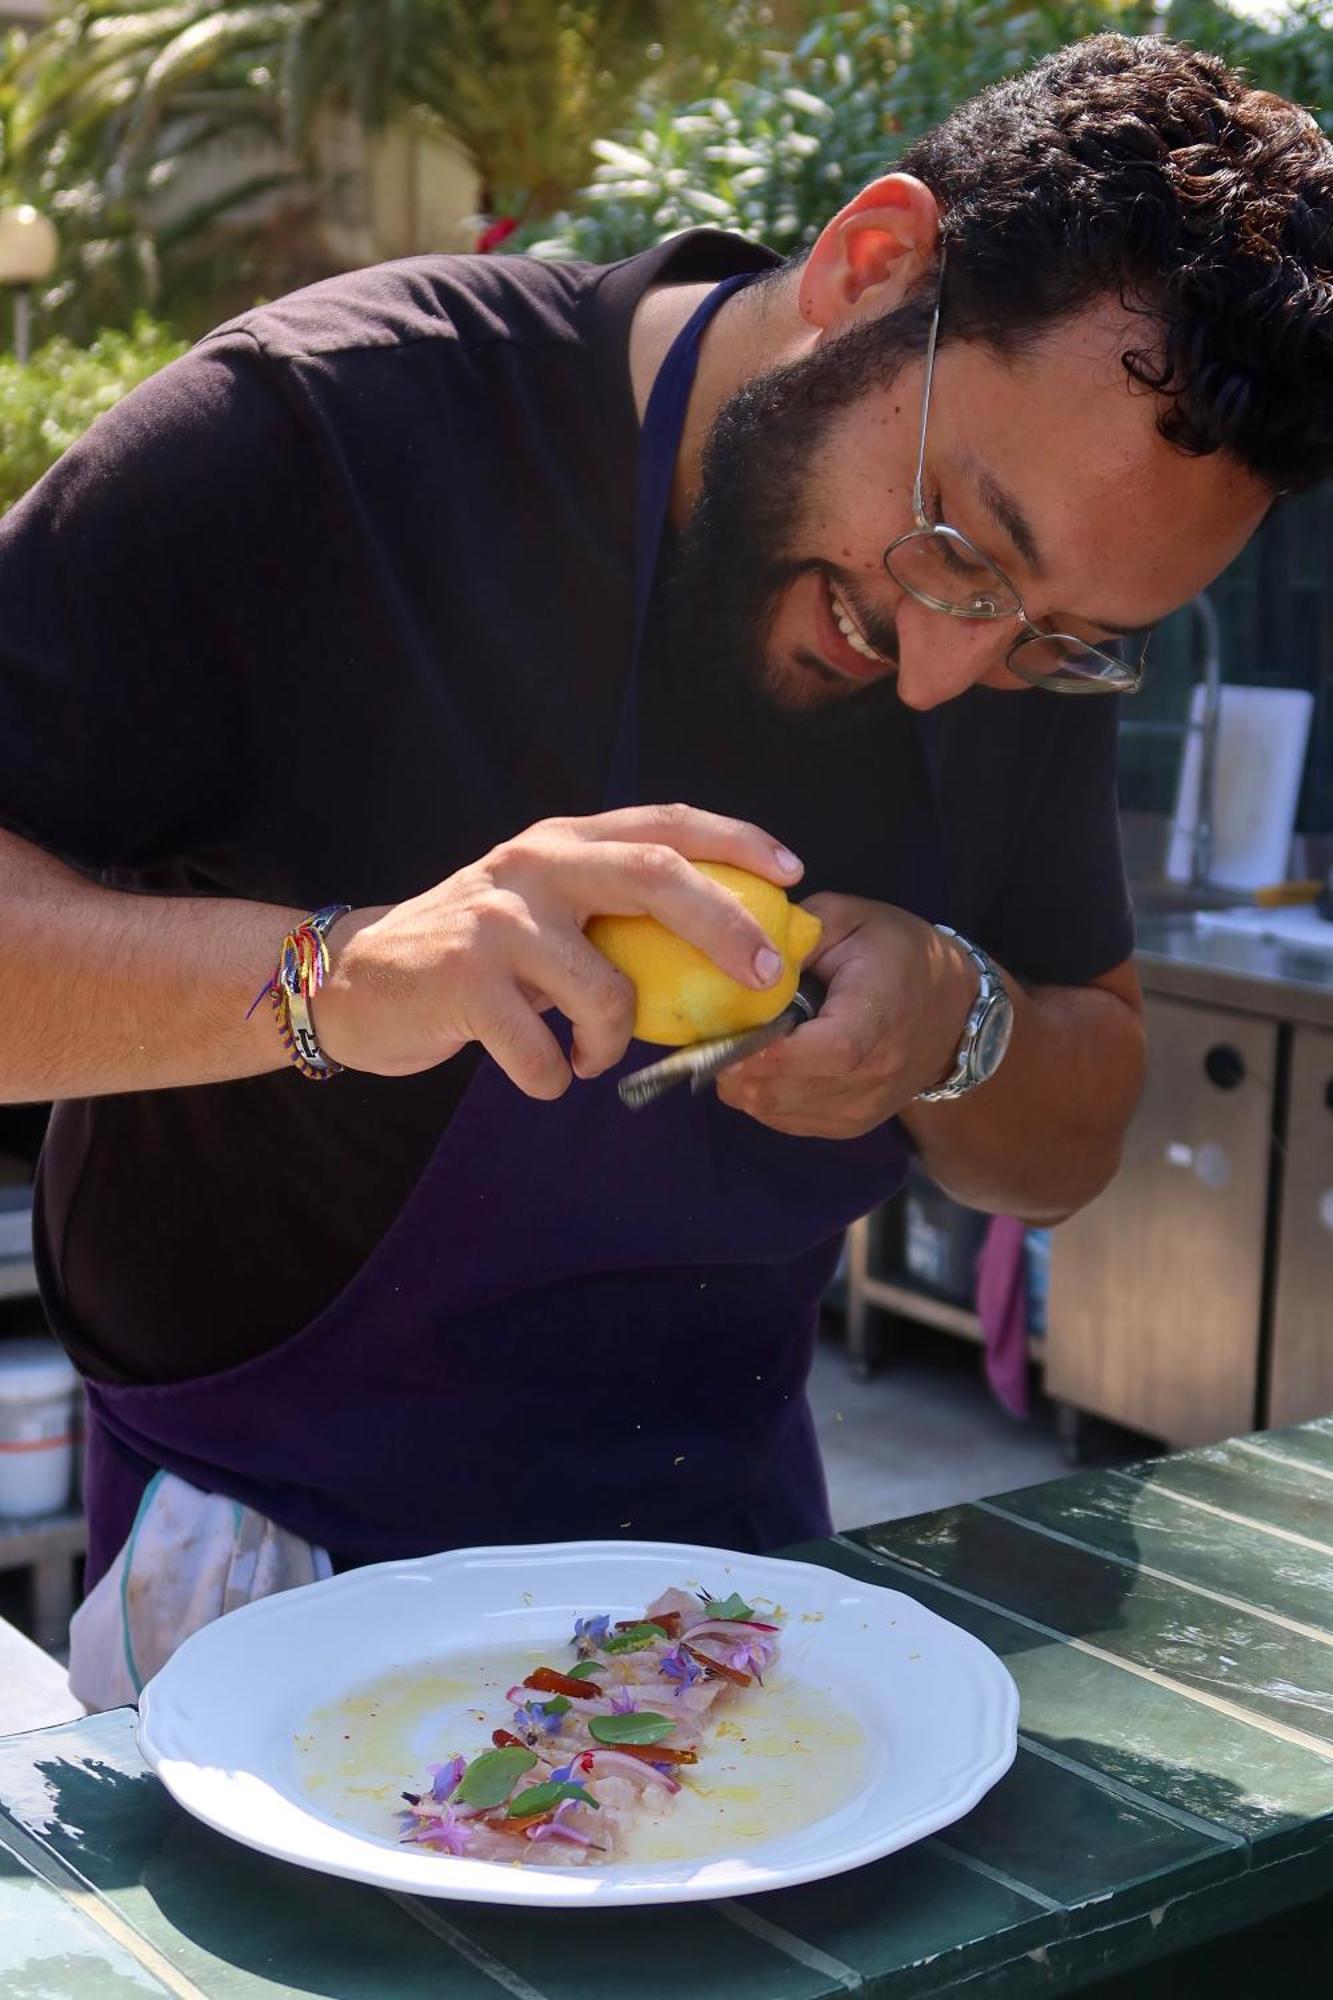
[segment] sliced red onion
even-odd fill
[[[574,1828],[558,1824],[553,1820],[533,1829],[528,1836],[529,1840],[534,1843],[546,1840],[563,1840],[587,1849],[597,1845],[590,1835],[585,1834]]]
[[[694,1645],[707,1635],[716,1635],[734,1642],[741,1634],[750,1633],[769,1634],[775,1632],[775,1628],[747,1621],[730,1621],[706,1620],[691,1628],[685,1636],[687,1644]],[[751,1641],[756,1646],[761,1646],[770,1651],[775,1641],[766,1638]]]
[[[617,1775],[634,1780],[641,1790],[651,1785],[660,1785],[673,1794],[682,1788],[677,1781],[657,1771],[655,1767],[635,1758],[624,1755],[612,1749],[597,1747],[582,1752],[573,1760],[581,1770],[588,1772],[588,1759],[595,1760],[593,1769],[589,1774],[595,1782],[597,1777]]]

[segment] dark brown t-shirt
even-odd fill
[[[218,894],[296,906],[381,904],[416,894],[540,817],[599,809],[632,647],[636,418],[626,357],[631,314],[648,284],[717,279],[773,260],[739,239],[704,230],[606,269],[513,258],[418,258],[334,279],[233,321],[113,410],[0,525],[0,823],[110,882],[150,893]],[[56,1106],[38,1180],[37,1259],[51,1322],[90,1375],[132,1381],[183,1379],[237,1363],[297,1332],[361,1268],[417,1181],[473,1069],[468,1052],[422,1077],[390,1080],[354,1075],[314,1087],[290,1070],[224,1085],[96,1098]],[[1115,704],[971,694],[941,718],[943,793],[955,921],[1028,980],[1083,981],[1121,961],[1132,947],[1113,796]],[[910,716],[897,710],[857,765],[783,772],[785,798],[800,781],[799,828],[753,772],[699,743],[697,803],[740,809],[818,859],[806,886],[874,894],[878,863],[918,810],[925,781]],[[688,725],[659,768],[688,779]],[[161,1019],[158,1033],[189,1038],[189,1017]]]

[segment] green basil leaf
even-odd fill
[[[538,1704],[543,1714],[549,1717],[562,1715],[570,1709],[572,1705],[570,1698],[563,1695],[558,1695],[543,1703]]]
[[[521,1746],[508,1746],[482,1753],[468,1765],[453,1796],[454,1802],[485,1808],[497,1806],[509,1797],[517,1780],[538,1762],[533,1752]]]
[[[642,1650],[659,1639],[665,1640],[668,1636],[664,1628],[654,1623],[642,1622],[631,1627],[623,1632],[616,1634],[604,1642],[602,1650],[610,1655]]]
[[[582,1784],[566,1781],[551,1781],[525,1789],[509,1801],[506,1817],[527,1818],[548,1812],[565,1799],[574,1799],[595,1809],[600,1809],[597,1802]]]
[[[709,1619],[729,1621],[752,1621],[755,1616],[754,1609],[737,1594],[733,1592],[726,1599],[710,1599],[704,1606]]]
[[[655,1712],[637,1711],[622,1715],[595,1716],[589,1719],[588,1730],[595,1740],[609,1747],[626,1743],[634,1745],[650,1745],[661,1741],[673,1731],[676,1725],[666,1717]]]
[[[594,1660],[584,1660],[568,1669],[568,1677],[575,1679],[584,1679],[592,1677],[598,1670],[598,1663]]]

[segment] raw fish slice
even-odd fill
[[[577,1621],[574,1644],[578,1659],[589,1663],[588,1680],[603,1692],[585,1699],[559,1682],[566,1668],[549,1662],[546,1688],[511,1688],[509,1724],[492,1730],[496,1750],[530,1749],[533,1759],[516,1779],[503,1760],[473,1782],[462,1758],[432,1768],[432,1786],[400,1818],[403,1840],[436,1852],[528,1865],[581,1866],[621,1855],[639,1817],[667,1806],[691,1768],[670,1758],[698,1753],[705,1725],[719,1701],[761,1674],[776,1654],[777,1631],[764,1620],[719,1619],[696,1597],[674,1589],[659,1596],[640,1622],[650,1622],[654,1613],[671,1619],[671,1634],[630,1651],[613,1650],[622,1630],[607,1615]],[[591,1721],[637,1714],[662,1715],[671,1727],[661,1743],[602,1744],[591,1733]],[[551,1785],[545,1808],[525,1817],[508,1809],[524,1791]],[[497,1806],[474,1803],[487,1787],[494,1798],[497,1778],[511,1787]],[[456,1786],[471,1803],[449,1804]],[[580,1785],[583,1795],[559,1788]]]

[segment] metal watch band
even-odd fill
[[[942,1084],[918,1093],[917,1102],[931,1103],[954,1100],[968,1093],[974,1086],[971,1070],[971,1058],[978,1031],[996,992],[1002,989],[1002,981],[996,966],[986,953],[949,925],[937,922],[933,927],[938,933],[956,943],[968,956],[977,969],[980,983],[977,996],[967,1017],[952,1071]]]

